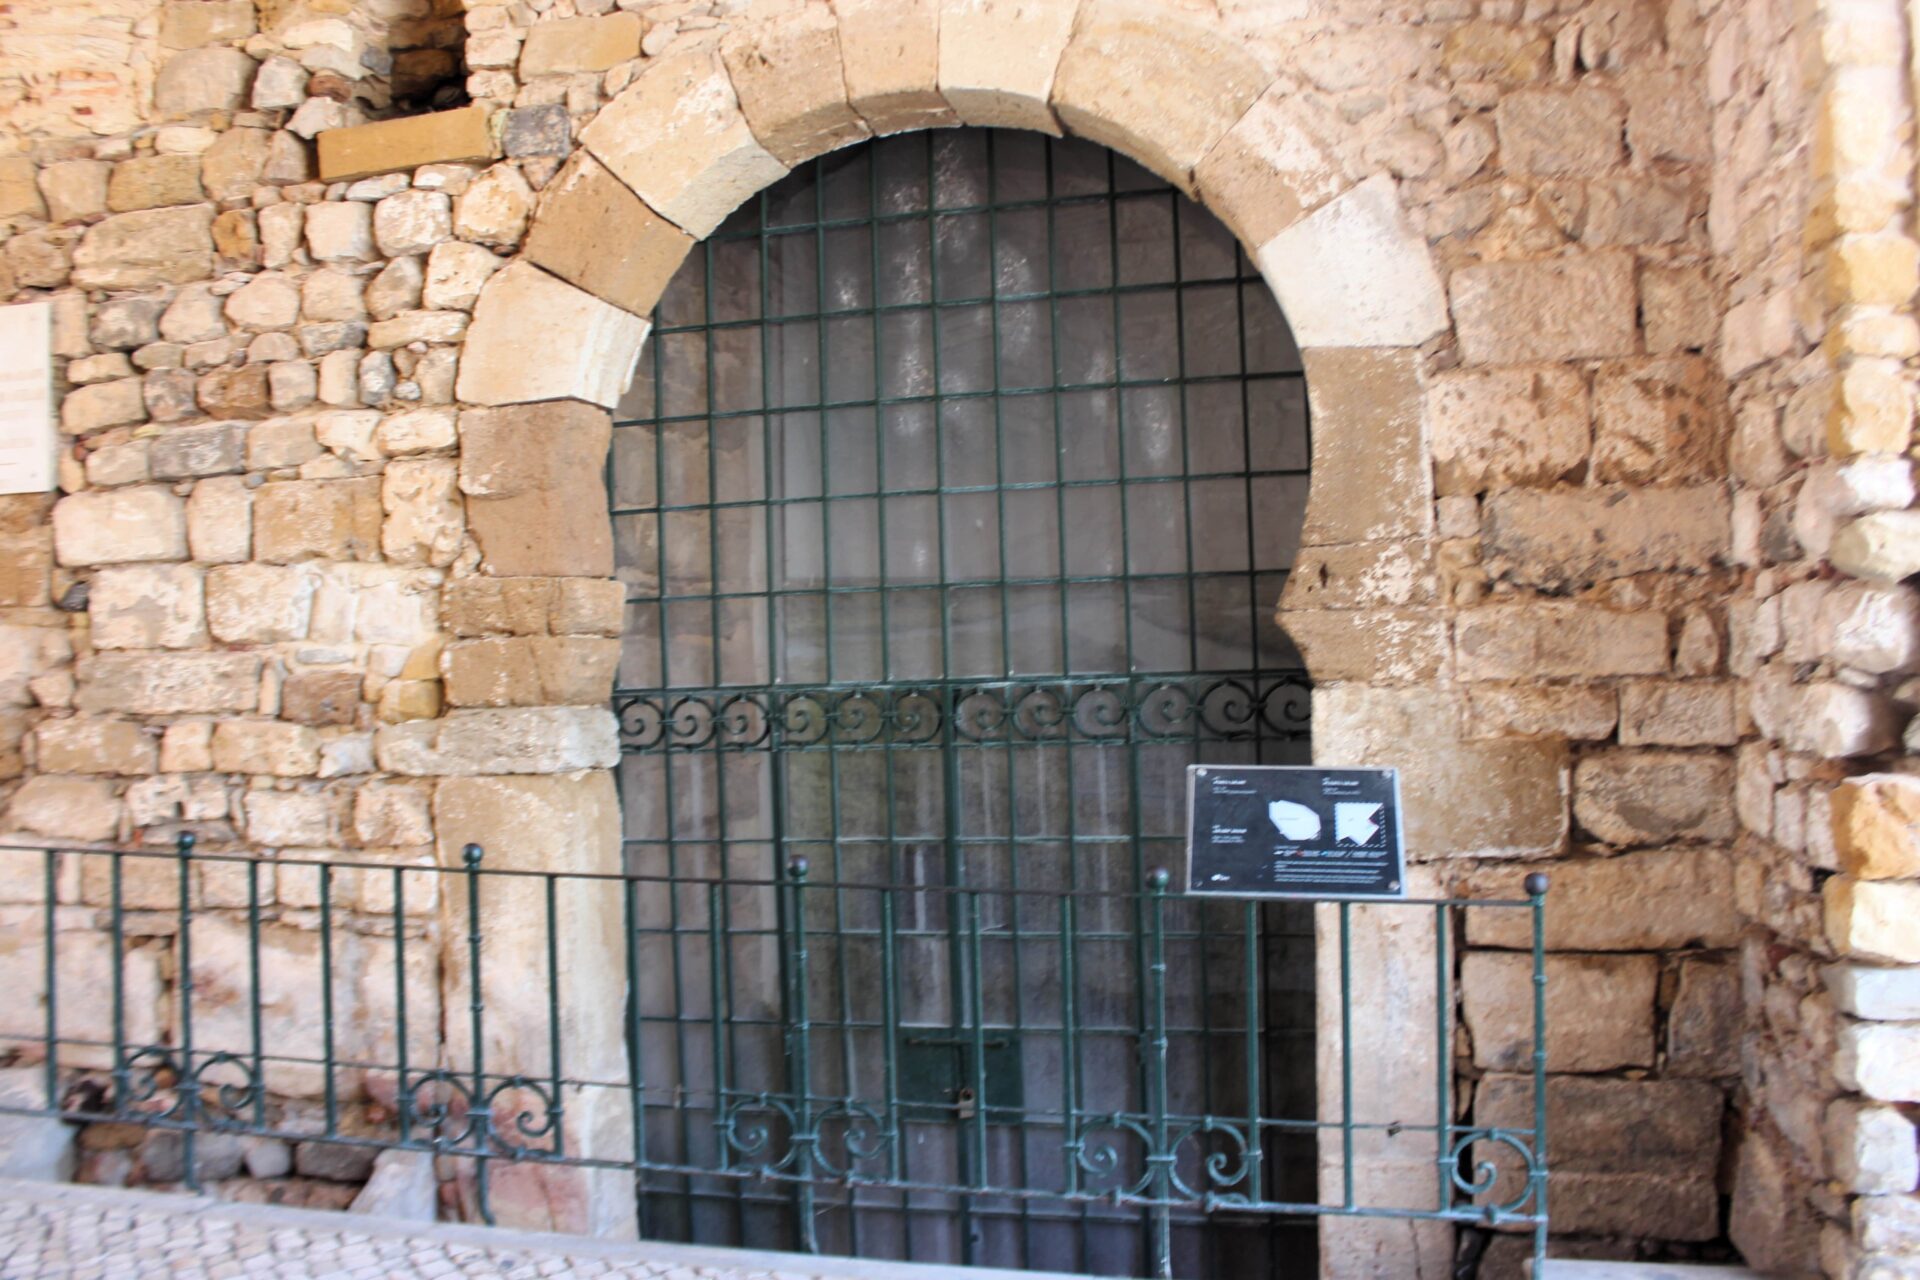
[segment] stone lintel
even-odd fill
[[[344,181],[436,163],[485,162],[495,153],[485,106],[475,106],[324,131],[317,135],[319,178],[327,182]]]

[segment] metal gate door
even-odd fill
[[[1222,225],[1154,177],[1096,147],[1029,134],[962,131],[891,138],[822,158],[765,192],[701,245],[670,288],[615,434],[611,479],[620,569],[631,595],[620,693],[628,871],[663,879],[633,907],[643,1226],[654,1237],[1142,1275],[1160,1251],[1184,1274],[1311,1275],[1312,1227],[1094,1196],[1189,1117],[1192,1138],[1152,1176],[1204,1186],[1212,1114],[1313,1116],[1311,925],[1304,910],[1173,900],[1149,927],[1141,893],[1154,869],[1180,867],[1185,765],[1198,761],[1305,762],[1308,690],[1295,653],[1272,622],[1304,508],[1308,439],[1298,353],[1265,287]],[[1269,1199],[1313,1199],[1313,1137],[1253,1127],[1252,1157]],[[1165,1036],[1178,1069],[1147,1080],[1145,1044]],[[681,883],[691,877],[754,883],[733,893]],[[805,883],[806,895],[764,892],[770,875]]]

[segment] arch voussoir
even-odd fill
[[[940,12],[938,89],[965,125],[1018,128],[1060,135],[1063,129],[1049,104],[1056,71],[1073,31],[1080,0],[943,0]]]
[[[650,328],[649,322],[522,260],[494,274],[480,294],[462,358],[456,393],[464,403],[493,406],[573,398],[610,409],[625,391],[638,352]]]
[[[762,147],[787,167],[870,136],[867,122],[848,102],[838,23],[832,9],[816,3],[767,20],[743,24],[730,30],[721,43],[721,56],[750,129]]]
[[[651,208],[589,152],[579,150],[547,187],[524,249],[525,259],[559,278],[637,316],[648,316],[694,243],[693,237]]]

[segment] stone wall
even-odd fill
[[[1901,746],[1920,660],[1908,442],[1917,351],[1907,27],[1892,0],[1816,5],[1430,0],[1425,3],[881,0],[759,4],[585,0],[465,6],[466,108],[405,117],[456,43],[436,5],[92,0],[10,5],[0,26],[0,300],[54,302],[64,495],[0,499],[0,757],[7,830],[27,838],[165,844],[182,825],[235,852],[442,863],[498,825],[517,865],[611,870],[609,690],[622,620],[600,480],[609,420],[665,280],[733,205],[807,157],[875,132],[960,124],[1064,130],[1125,151],[1194,194],[1240,235],[1274,287],[1305,354],[1317,449],[1301,554],[1281,615],[1315,672],[1315,749],[1324,761],[1403,766],[1413,851],[1436,891],[1514,894],[1524,870],[1550,869],[1555,1220],[1569,1254],[1721,1257],[1731,1243],[1781,1274],[1894,1275],[1913,1252],[1916,860]],[[1470,916],[1460,953],[1462,1114],[1500,1123],[1524,1105],[1525,940]],[[1327,1276],[1449,1275],[1453,1232],[1328,1222]],[[515,1221],[621,1231],[608,1190],[531,1188]],[[1359,1018],[1383,1088],[1430,1089],[1434,1068],[1374,1009]],[[1378,1184],[1431,1190],[1432,1152],[1379,1153]],[[271,944],[298,952],[312,904],[286,885]],[[1472,1235],[1484,1277],[1518,1275],[1518,1238]],[[5,878],[0,897],[22,938],[38,879]],[[66,924],[83,935],[101,902],[77,879]],[[544,843],[509,822],[531,804],[554,819]],[[169,926],[149,913],[138,951],[158,960]],[[1381,963],[1432,944],[1381,937]],[[0,981],[33,962],[0,946]]]

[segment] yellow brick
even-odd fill
[[[481,161],[491,158],[494,149],[488,126],[488,111],[482,106],[471,107],[327,131],[318,134],[319,177],[328,182],[348,180],[430,164]]]

